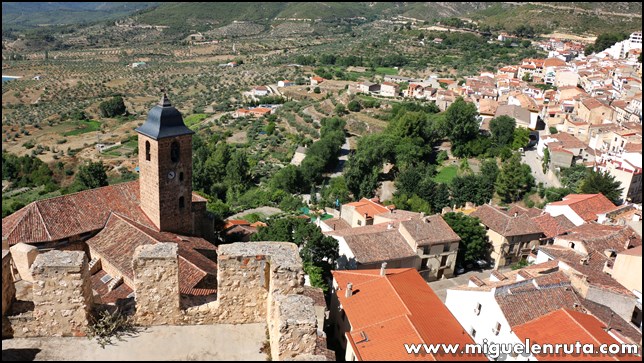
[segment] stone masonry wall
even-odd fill
[[[33,276],[31,275],[30,270],[31,265],[32,265],[39,253],[37,247],[23,243],[19,243],[10,247],[10,249],[12,258],[17,269],[21,279],[27,281],[34,282]]]
[[[11,265],[11,255],[8,250],[2,250],[2,317],[4,317],[7,312],[10,308],[12,303],[15,298],[16,291],[15,286],[13,282],[12,270]],[[3,323],[4,325],[4,318]]]
[[[31,328],[23,329],[23,336],[84,336],[88,321],[91,308],[92,294],[89,276],[87,259],[83,252],[58,251],[54,250],[37,256],[31,268],[31,273],[35,280],[33,287],[33,297],[34,307]]]
[[[177,255],[178,247],[176,243],[156,243],[158,244],[144,245],[136,248],[133,261],[135,298],[136,306],[135,321],[141,325],[156,325],[175,324],[180,314],[180,303],[178,271],[178,259]]]
[[[269,329],[272,360],[283,360],[286,358],[294,358],[300,355],[312,355],[315,353],[317,334],[317,324],[313,301],[310,297],[299,295],[277,295],[274,301],[273,316],[269,319],[270,331]]]

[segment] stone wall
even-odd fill
[[[315,353],[317,334],[317,325],[316,316],[313,304],[313,300],[309,297],[301,295],[280,295],[275,296],[272,316],[268,319],[272,360],[283,360],[286,358],[294,358],[300,355],[312,355]]]
[[[33,263],[38,255],[38,251],[37,247],[23,243],[19,243],[10,247],[10,249],[12,258],[21,279],[27,281],[34,282],[33,276],[31,275],[30,268]]]
[[[15,287],[13,280],[11,262],[11,253],[7,250],[2,250],[2,317],[4,317],[10,308],[13,301],[15,297],[16,292]],[[3,322],[4,325],[4,318]]]
[[[81,252],[59,251],[54,250],[37,256],[31,268],[31,273],[35,280],[33,287],[33,320],[27,330],[22,329],[23,336],[84,336],[90,314],[92,297],[87,261],[85,254]]]
[[[135,321],[141,325],[156,325],[175,324],[180,316],[180,305],[178,259],[177,255],[178,247],[176,243],[156,243],[158,244],[144,245],[136,248],[133,259],[134,285],[136,306]]]

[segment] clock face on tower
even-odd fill
[[[174,178],[175,176],[175,172],[173,171],[169,171],[167,175],[168,179],[170,179],[170,180]]]

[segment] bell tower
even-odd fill
[[[140,203],[142,209],[159,230],[189,235],[193,233],[192,219],[192,137],[193,131],[186,127],[179,111],[173,107],[164,93],[160,103],[150,110],[146,122],[135,130],[138,134],[140,180]]]

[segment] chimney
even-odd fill
[[[352,284],[350,281],[347,285],[345,296],[347,298],[351,297],[353,293],[352,288]]]
[[[390,223],[388,223],[387,228],[387,230],[389,230],[393,229],[393,225],[390,221]]]
[[[430,222],[429,218],[427,217],[425,218],[423,218],[424,223],[429,224]]]
[[[512,217],[517,217],[518,216],[518,212],[514,212],[514,216]]]
[[[387,263],[385,262],[383,262],[381,266],[380,273],[381,276],[385,276],[385,274]]]
[[[420,217],[422,220],[425,216],[425,213],[424,212],[420,212]]]

